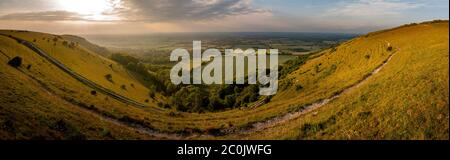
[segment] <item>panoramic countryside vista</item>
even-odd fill
[[[0,0],[0,140],[449,140],[449,0],[339,0],[333,1],[281,0],[167,0]]]

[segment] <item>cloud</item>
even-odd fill
[[[322,16],[330,16],[351,17],[375,17],[392,16],[396,16],[401,15],[403,11],[420,7],[422,4],[415,2],[394,1],[382,0],[361,0],[357,1],[346,3],[342,6],[338,6],[338,8],[333,8],[326,11]]]
[[[121,16],[129,20],[152,22],[163,22],[186,21],[200,21],[205,20],[218,19],[231,16],[243,15],[266,12],[270,12],[267,10],[253,7],[251,4],[251,0],[179,0],[128,0],[126,1],[122,1],[121,7],[116,10]]]
[[[23,13],[10,13],[0,17],[1,20],[12,20],[35,21],[112,21],[135,22],[161,23],[168,22],[195,21],[203,21],[220,19],[232,16],[236,16],[270,12],[269,10],[253,7],[250,0],[107,0],[107,1],[112,9],[104,12],[92,15],[88,15],[56,8],[46,11],[35,11]],[[0,3],[3,9],[8,4],[14,3],[9,1]]]
[[[0,20],[13,20],[32,21],[84,21],[88,19],[84,19],[82,15],[76,13],[64,11],[45,11],[43,12],[35,12],[19,13],[15,13],[9,14],[2,16],[0,16]]]

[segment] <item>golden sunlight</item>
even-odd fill
[[[84,18],[97,21],[112,20],[117,20],[120,19],[116,16],[108,15],[104,13],[111,12],[114,8],[114,6],[118,5],[120,2],[120,0],[58,0],[58,4],[61,9],[66,11],[71,12],[77,13],[83,16],[83,18]]]

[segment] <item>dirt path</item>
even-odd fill
[[[15,37],[0,34],[1,35],[11,38],[17,41],[21,44],[27,47],[47,60],[77,80],[86,85],[94,89],[115,99],[124,103],[135,106],[140,107],[148,107],[148,106],[139,102],[137,102],[129,98],[116,93],[95,83],[72,70],[68,67],[63,64],[32,43],[22,39]]]
[[[378,73],[387,65],[398,50],[396,50],[379,66],[370,73],[365,78],[345,89],[341,92],[338,94],[334,96],[314,103],[310,105],[306,106],[302,109],[298,111],[279,116],[272,119],[261,122],[259,122],[252,124],[250,128],[245,129],[233,130],[228,130],[225,132],[232,133],[242,133],[244,134],[262,130],[271,127],[275,126],[280,124],[297,118],[303,115],[319,108],[325,105],[338,98],[343,94],[347,93],[359,87],[363,84],[374,75]],[[387,42],[386,41],[387,46],[391,46],[391,43]]]
[[[76,106],[86,112],[97,116],[102,120],[107,121],[114,124],[127,127],[140,133],[147,134],[154,137],[170,139],[181,139],[185,136],[179,134],[171,133],[162,133],[156,130],[144,125],[128,122],[121,121],[119,118],[106,116],[101,113],[88,109],[75,102],[69,101],[60,96],[56,94],[42,82],[31,75],[30,75],[22,71],[21,72],[29,77],[42,86],[45,92],[47,92],[50,96],[55,97],[62,100],[62,101],[66,102],[72,106]],[[127,98],[117,94],[107,89],[100,86],[76,73],[52,57],[47,54],[43,51],[31,43],[21,39],[7,36],[8,37],[17,40],[20,44],[24,45],[32,50],[49,61],[62,70],[70,75],[77,80],[86,85],[109,96],[127,104],[134,105],[137,107],[147,107],[144,105]]]

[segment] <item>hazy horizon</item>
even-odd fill
[[[448,7],[449,3],[447,0],[347,0],[327,1],[287,0],[283,1],[269,0],[196,0],[184,1],[172,0],[162,1],[150,0],[146,1],[132,0],[47,0],[30,0],[26,1],[0,0],[0,29],[11,29],[28,30],[58,34],[74,34],[78,35],[97,34],[138,34],[161,33],[186,33],[209,32],[282,32],[331,33],[348,33],[361,34],[414,22],[419,22],[439,19],[448,20],[449,11]]]

